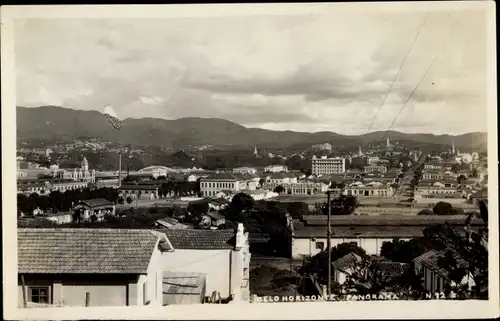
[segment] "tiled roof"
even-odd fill
[[[99,199],[94,199],[84,200],[79,203],[84,204],[90,207],[109,206],[114,205],[112,201],[111,203],[109,200],[102,198],[97,198]]]
[[[332,263],[332,267],[335,269],[339,269],[341,270],[349,267],[356,263],[362,262],[362,258],[358,255],[352,252],[338,259]]]
[[[37,229],[27,228],[18,230],[18,273],[48,273],[52,274],[83,273],[116,273],[141,274],[146,273],[152,253],[159,236],[148,230],[114,229],[93,229],[75,228]]]
[[[404,273],[409,267],[409,264],[397,262],[387,261],[383,261],[379,262],[376,262],[375,265],[377,269],[378,270],[385,274],[395,275]]]
[[[426,267],[439,274],[445,278],[448,278],[448,272],[445,268],[441,268],[438,263],[441,258],[445,257],[448,250],[446,249],[439,252],[435,250],[429,251],[414,259],[413,261]],[[462,268],[467,269],[468,267],[468,262],[462,258],[455,252],[451,250],[453,256],[457,262],[457,265]]]
[[[235,240],[235,231],[230,229],[216,230],[205,230],[185,229],[183,230],[161,230],[161,232],[165,233],[175,249],[198,249],[202,250],[221,249],[230,249],[234,248]]]

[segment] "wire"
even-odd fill
[[[381,103],[377,110],[375,115],[365,135],[368,134],[375,122],[377,118],[379,113],[382,108],[396,81],[409,55],[412,50],[414,45],[425,25],[427,21],[427,16],[424,21],[415,36],[408,50],[405,55],[399,68],[392,81],[392,82]]]
[[[445,42],[444,41],[438,53],[435,54],[431,62],[431,63],[423,75],[410,95],[404,103],[398,112],[396,116],[387,130],[382,138],[383,140],[388,134],[388,133],[393,126],[396,122],[398,118],[407,104],[413,96],[428,73],[432,67],[436,59],[444,48],[444,46]],[[453,26],[450,31],[449,37],[451,37],[453,31],[460,20],[461,19],[458,19]]]

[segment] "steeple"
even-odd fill
[[[89,166],[86,157],[84,157],[82,161],[81,166],[82,170],[87,171],[88,171]]]
[[[455,144],[453,139],[452,141],[452,154],[455,155],[455,150],[456,152],[455,148]]]
[[[258,152],[256,146],[254,148],[254,155],[257,156],[258,154]]]
[[[386,142],[386,147],[390,147],[390,139],[388,136]]]
[[[362,154],[363,156],[362,151],[361,147],[358,147],[358,156],[362,156]]]

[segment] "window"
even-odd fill
[[[50,299],[49,294],[50,287],[46,286],[42,286],[44,287],[29,287],[28,290],[29,297],[29,301],[35,303],[50,303]]]
[[[316,242],[316,249],[318,249],[323,250],[324,248],[324,242]]]

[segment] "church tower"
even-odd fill
[[[390,139],[388,136],[386,142],[386,147],[390,147]]]
[[[82,161],[81,166],[82,171],[86,172],[86,170],[87,172],[89,167],[87,159],[84,157]]]
[[[455,148],[455,144],[453,139],[452,142],[452,153],[454,156],[456,151]]]
[[[254,156],[258,156],[258,152],[256,146],[254,148]]]

